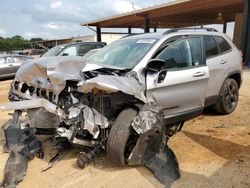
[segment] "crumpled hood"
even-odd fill
[[[71,80],[80,81],[83,79],[81,73],[82,68],[84,67],[84,63],[81,57],[42,57],[29,62],[22,65],[18,70],[16,74],[15,81],[24,82],[31,86],[36,87],[40,87],[44,89],[53,90],[54,94],[58,94],[66,87],[66,80]]]
[[[128,73],[127,75],[121,76],[114,73],[114,71],[119,71],[124,69],[117,67],[106,65],[91,63],[85,63],[81,57],[41,57],[43,58],[36,59],[25,64],[20,67],[16,74],[15,81],[22,82],[27,84],[36,88],[41,88],[52,91],[58,96],[62,92],[66,86],[66,80],[74,81],[78,82],[78,91],[83,93],[87,93],[91,92],[95,88],[104,91],[108,93],[114,93],[120,91],[127,94],[132,95],[137,98],[146,103],[146,99],[144,95],[144,86],[140,84],[137,78]],[[96,75],[89,79],[86,79],[84,75],[87,72],[92,72],[94,71]],[[110,70],[106,73],[101,70]],[[100,70],[100,74],[98,73]]]

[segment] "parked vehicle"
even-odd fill
[[[206,106],[212,106],[221,114],[231,114],[237,106],[242,77],[242,59],[239,51],[227,36],[212,29],[191,31],[190,29],[174,29],[161,34],[145,34],[125,37],[101,49],[83,62],[72,58],[39,59],[24,65],[18,70],[17,75],[12,84],[9,98],[11,102],[1,106],[2,109],[15,110],[12,121],[6,124],[5,132],[7,145],[15,144],[24,145],[10,132],[20,130],[22,136],[19,121],[20,111],[27,111],[26,129],[38,128],[36,132],[38,135],[40,129],[54,129],[54,139],[58,142],[67,142],[84,150],[77,161],[78,166],[83,168],[96,155],[102,150],[106,151],[113,163],[123,166],[128,165],[146,165],[162,183],[169,185],[179,177],[178,164],[172,151],[168,148],[166,143],[169,138],[181,129],[185,121],[200,115]],[[25,145],[25,152],[31,155],[34,151],[41,152],[41,148],[34,135],[30,130],[32,144]]]
[[[1,55],[0,58],[0,79],[12,78],[14,77],[16,72],[22,63],[26,62],[32,59],[34,59],[33,58],[29,56],[15,55]]]
[[[42,55],[42,57],[59,56],[83,56],[89,51],[93,49],[102,48],[106,45],[106,43],[100,42],[78,42],[74,43],[61,45],[56,46],[47,51],[46,53]]]
[[[83,57],[84,60],[88,58],[94,54],[101,49],[99,48],[95,49],[93,49],[87,52]]]

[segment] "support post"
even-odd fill
[[[241,49],[243,53],[243,62],[247,64],[249,67],[250,55],[250,22],[250,4],[249,0],[245,0],[244,7],[244,12],[243,25],[242,32],[241,45]]]
[[[227,29],[227,22],[225,21],[223,25],[223,33],[226,33]]]
[[[128,34],[131,34],[131,26],[128,26]]]
[[[150,31],[150,19],[148,17],[144,17],[144,33],[149,33]]]
[[[101,27],[99,25],[97,26],[96,27],[97,41],[100,42],[101,42]]]
[[[154,28],[154,32],[157,32],[157,28],[155,26]]]

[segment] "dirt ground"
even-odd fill
[[[200,187],[206,188],[217,187],[223,187],[250,188],[250,71],[244,71],[244,81],[240,91],[240,98],[238,106],[235,112],[230,115],[224,116],[220,116],[211,112],[206,112],[201,116],[186,123],[182,131],[174,136],[170,141],[169,145],[175,153],[179,162],[181,173],[181,178],[173,184],[172,188],[187,187],[193,188]],[[45,172],[41,172],[42,168],[46,167],[48,161],[52,153],[47,140],[43,145],[45,149],[45,158],[42,160],[36,158],[29,162],[28,167],[27,174],[24,179],[18,186],[18,188],[29,188],[34,187],[38,188],[53,187],[123,187],[163,187],[148,169],[144,167],[139,167],[119,168],[115,166],[103,156],[99,156],[94,163],[82,170],[78,169],[75,164],[77,154],[73,151],[69,152],[63,159],[52,168]],[[10,81],[0,82],[0,102],[6,102]],[[4,167],[8,154],[0,153],[0,180],[1,182]],[[8,119],[7,112],[0,112],[0,126]]]

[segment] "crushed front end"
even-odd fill
[[[10,103],[0,105],[0,110],[14,110],[13,118],[6,123],[4,127],[6,142],[5,148],[13,153],[17,156],[22,156],[25,163],[35,155],[43,157],[42,145],[35,135],[41,134],[52,135],[54,140],[57,145],[64,146],[62,143],[80,148],[82,154],[77,161],[78,166],[82,168],[93,159],[93,157],[103,150],[107,150],[111,130],[118,117],[125,109],[132,108],[136,109],[136,113],[134,119],[128,124],[129,128],[135,136],[131,141],[127,140],[124,146],[132,145],[132,148],[125,151],[127,165],[145,165],[151,169],[159,180],[165,184],[171,185],[173,181],[179,177],[178,165],[173,154],[170,158],[166,154],[169,150],[166,146],[166,137],[165,133],[162,113],[161,109],[147,105],[146,98],[144,94],[144,86],[132,72],[114,67],[103,67],[93,64],[84,64],[81,59],[75,58],[56,58],[42,58],[21,67],[18,71],[14,80],[11,85],[9,96]],[[20,166],[19,168],[18,178],[12,179],[5,178],[4,184],[9,185],[22,180],[27,165],[22,166],[23,162],[19,162]],[[169,165],[165,166],[171,160],[175,160],[175,167],[169,172],[173,178],[168,179],[165,172]],[[13,163],[13,158],[9,160],[9,164]]]

